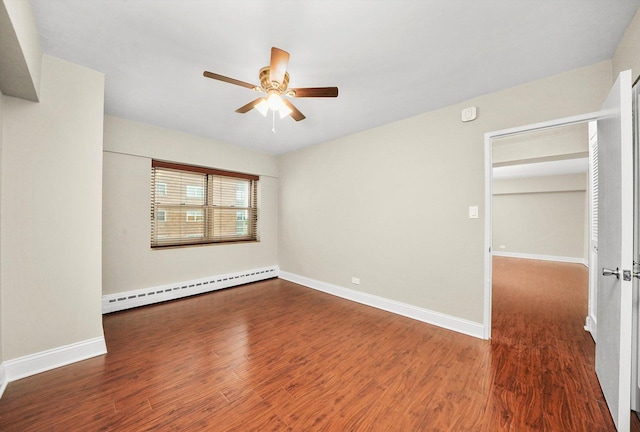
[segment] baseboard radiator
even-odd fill
[[[102,297],[102,313],[104,314],[166,301],[190,296],[249,283],[279,277],[279,266],[272,266],[239,272],[215,276],[137,290],[104,295]]]

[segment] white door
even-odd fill
[[[631,71],[623,71],[617,79],[602,108],[602,113],[597,122],[598,139],[599,193],[598,216],[599,220],[598,239],[598,259],[601,270],[598,282],[597,317],[596,372],[608,406],[618,430],[627,432],[630,428],[632,318],[633,224],[633,175]]]
[[[639,99],[640,95],[639,84],[635,84],[632,93],[633,101],[634,135],[633,143],[634,161],[634,275],[640,275],[640,233],[640,138],[640,120],[638,115]],[[640,296],[638,290],[638,278],[633,278],[633,304],[632,369],[631,409],[635,411],[640,411],[640,311]]]

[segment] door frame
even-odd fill
[[[484,137],[485,155],[485,193],[484,236],[485,240],[484,259],[484,273],[485,277],[484,294],[483,331],[483,339],[491,339],[492,311],[492,246],[492,198],[493,186],[492,188],[493,176],[492,143],[494,138],[510,136],[525,133],[589,122],[597,120],[601,115],[600,111],[599,111],[563,118],[485,133]],[[591,267],[588,272],[592,272]]]

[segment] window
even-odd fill
[[[204,221],[204,216],[202,211],[200,210],[187,210],[186,213],[186,222],[197,222]]]
[[[201,167],[182,165],[158,161],[152,161],[151,219],[151,247],[156,248],[170,246],[257,240],[257,185],[260,177],[248,174],[236,173]]]
[[[196,198],[200,199],[204,197],[204,189],[202,186],[186,185],[186,196],[190,198]]]
[[[156,194],[159,196],[166,196],[167,194],[167,185],[164,183],[156,183]]]

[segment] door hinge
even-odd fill
[[[626,281],[631,281],[632,276],[631,275],[632,272],[629,270],[623,270],[623,280]]]

